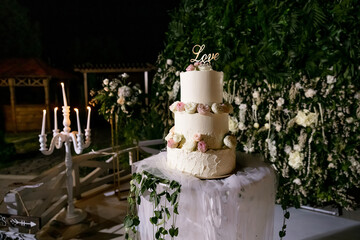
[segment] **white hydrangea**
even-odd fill
[[[238,128],[243,131],[244,130],[246,129],[246,125],[242,122],[239,122],[238,124]]]
[[[301,185],[301,180],[298,178],[297,178],[293,180],[293,184],[294,183],[298,185]]]
[[[291,147],[287,145],[286,145],[284,149],[284,152],[288,154],[290,154],[291,150]]]
[[[167,65],[171,66],[173,64],[173,60],[171,59],[167,59],[166,62]]]
[[[238,120],[234,117],[229,117],[229,131],[234,134],[237,133],[238,129],[239,129],[238,126]]]
[[[313,98],[313,96],[315,96],[317,91],[314,90],[310,88],[311,89],[307,89],[305,93],[305,97],[308,98]]]
[[[281,97],[276,100],[277,106],[278,108],[282,107],[285,102],[284,98]]]
[[[239,109],[242,110],[247,110],[247,105],[245,104],[240,104]]]
[[[275,130],[278,132],[280,132],[282,128],[282,124],[281,126],[280,122],[276,122],[275,125]]]
[[[315,113],[310,112],[310,111],[306,109],[302,111],[300,111],[298,112],[295,118],[295,121],[297,124],[302,126],[305,127],[311,126],[311,125],[316,123],[317,121],[318,115]]]
[[[327,84],[334,84],[336,82],[336,78],[334,76],[328,75],[326,76],[327,82]]]
[[[298,151],[291,151],[289,155],[289,164],[292,168],[296,170],[303,166],[303,154]]]
[[[253,97],[253,98],[257,99],[260,98],[260,93],[258,91],[254,91],[252,95]]]
[[[275,162],[276,160],[277,151],[276,142],[275,140],[271,141],[272,140],[268,138],[265,140],[267,143],[267,144],[270,156],[271,156],[270,160],[271,162]]]

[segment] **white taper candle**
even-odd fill
[[[62,89],[63,99],[64,105],[66,108],[67,104],[67,103],[65,91],[64,83],[61,83]]]
[[[90,122],[91,108],[90,106],[87,107],[88,111],[87,126],[87,128],[85,129],[89,130],[90,128]]]
[[[76,108],[74,108],[75,111],[77,116],[77,120],[78,130],[78,134],[82,133],[81,132],[81,129],[79,117],[79,110]]]
[[[58,107],[55,107],[54,110],[54,130],[57,130],[58,129],[57,114]]]
[[[44,108],[43,113],[42,125],[41,134],[44,135],[45,133],[45,129],[46,115],[46,111]]]

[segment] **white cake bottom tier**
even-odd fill
[[[194,175],[200,178],[212,178],[221,177],[226,175],[232,173],[236,166],[236,162],[235,149],[208,150],[204,153],[198,151],[188,152],[181,149],[175,148],[167,148],[167,164],[169,168],[178,170],[187,173]]]
[[[228,113],[217,114],[209,113],[204,115],[197,113],[191,114],[184,112],[175,112],[175,132],[181,134],[185,137],[186,141],[192,141],[195,134],[199,133],[203,135],[203,139],[206,143],[209,149],[218,149],[222,148],[223,144],[223,140],[224,136],[228,133],[229,129],[229,117]]]

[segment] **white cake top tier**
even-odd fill
[[[181,97],[181,101],[186,103],[191,102],[206,104],[218,103],[222,103],[223,97],[223,72],[219,72],[211,70],[209,71],[196,71],[180,72]]]

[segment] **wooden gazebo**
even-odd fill
[[[41,110],[45,108],[48,113],[50,113],[49,84],[51,79],[60,79],[58,80],[73,79],[77,77],[74,75],[52,67],[39,59],[33,58],[15,58],[13,59],[6,59],[0,60],[0,87],[9,87],[10,95],[10,106],[4,105],[3,106],[5,125],[5,131],[9,132],[39,130],[40,128],[42,112]],[[44,87],[44,96],[45,104],[28,104],[20,106],[16,104],[15,89],[17,87]],[[47,124],[48,130],[50,125],[50,115],[51,114],[47,114]]]

